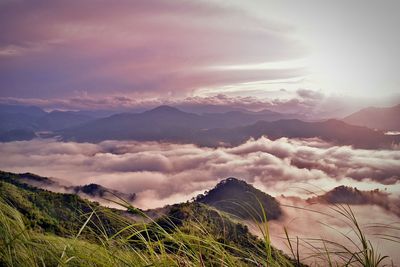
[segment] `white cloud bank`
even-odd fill
[[[329,190],[340,184],[344,184],[362,189],[387,188],[388,192],[400,193],[397,188],[400,178],[400,150],[366,150],[354,149],[348,146],[333,146],[318,139],[298,140],[283,138],[273,141],[263,137],[257,140],[251,140],[234,148],[202,148],[189,144],[175,144],[152,142],[137,142],[107,141],[97,144],[66,142],[62,143],[52,140],[39,140],[4,143],[0,143],[0,169],[15,172],[30,172],[45,176],[60,178],[71,184],[85,184],[93,182],[128,193],[136,193],[138,197],[135,204],[140,207],[149,208],[179,201],[185,201],[203,191],[211,188],[221,179],[231,176],[243,179],[272,195],[285,194],[301,194],[306,192],[298,188],[306,188],[315,191],[321,189]]]

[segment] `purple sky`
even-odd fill
[[[266,109],[279,103],[289,103],[306,101],[300,92],[306,90],[322,97],[325,102],[359,103],[380,105],[391,104],[399,99],[399,77],[400,39],[398,31],[400,4],[396,1],[337,1],[329,3],[316,1],[304,1],[295,3],[287,1],[178,1],[153,0],[149,1],[120,1],[112,4],[108,1],[43,1],[1,1],[0,7],[0,98],[2,102],[37,104],[49,108],[105,108],[125,106],[132,107],[161,103],[179,103],[193,100],[208,104],[220,104],[221,98],[230,100],[224,103],[247,101],[252,100],[255,106],[261,102]]]

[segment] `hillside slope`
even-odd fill
[[[21,182],[21,177],[17,174],[0,172],[0,258],[0,265],[5,266],[41,265],[37,263],[54,266],[64,261],[64,265],[77,266],[183,266],[213,266],[222,264],[226,266],[250,266],[265,265],[272,262],[281,266],[294,266],[294,262],[281,252],[249,233],[247,227],[234,221],[204,204],[196,203],[177,204],[170,207],[167,213],[156,220],[145,223],[138,222],[131,219],[130,213],[146,215],[139,210],[129,206],[127,212],[102,207],[95,203],[84,200],[76,195],[55,193],[30,186]]]
[[[376,129],[388,131],[400,131],[400,104],[392,107],[379,108],[377,107],[371,107],[363,109],[348,116],[342,120],[350,124],[368,127],[372,129]]]
[[[195,202],[203,203],[214,207],[220,210],[234,215],[243,219],[255,220],[260,222],[264,221],[264,211],[268,220],[278,219],[282,215],[282,211],[277,200],[271,196],[255,188],[244,181],[231,177],[220,182],[212,189],[204,194],[197,196]]]

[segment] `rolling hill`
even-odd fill
[[[355,188],[341,185],[321,195],[317,196],[307,199],[308,203],[317,203],[334,204],[357,205],[376,205],[386,210],[395,214],[400,217],[400,198],[391,197],[389,193],[377,189],[366,191]]]
[[[206,205],[196,202],[177,204],[170,206],[167,213],[147,223],[134,221],[130,213],[146,215],[141,211],[130,206],[126,211],[112,209],[100,206],[96,203],[85,200],[76,195],[56,193],[36,188],[21,182],[23,178],[17,174],[1,172],[0,179],[0,265],[5,266],[16,266],[35,265],[35,261],[47,266],[52,266],[67,259],[68,266],[143,266],[147,265],[162,266],[179,266],[183,262],[206,266],[214,266],[223,263],[227,266],[250,266],[265,265],[268,261],[283,266],[295,266],[295,262],[281,252],[250,233],[247,227],[234,221]],[[45,177],[35,176],[36,181],[46,181]]]
[[[282,211],[277,200],[271,196],[255,188],[244,181],[231,177],[220,182],[212,189],[198,196],[195,200],[197,202],[206,204],[214,207],[220,210],[231,214],[243,219],[255,220],[261,222],[265,220],[264,216],[264,212],[268,220],[278,219],[282,215]]]

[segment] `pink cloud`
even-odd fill
[[[0,149],[3,153],[0,162],[0,169],[17,172],[31,172],[46,176],[61,178],[73,184],[97,183],[128,193],[136,193],[140,197],[142,192],[158,196],[157,204],[166,203],[174,196],[174,200],[179,194],[181,202],[189,199],[197,193],[213,187],[218,180],[231,176],[240,178],[255,184],[267,192],[276,194],[294,192],[293,187],[303,187],[307,184],[320,185],[329,190],[335,186],[343,183],[352,186],[364,186],[370,184],[381,188],[386,187],[399,194],[395,189],[399,182],[399,150],[369,150],[355,149],[345,146],[333,146],[317,139],[305,140],[298,140],[283,138],[273,141],[263,137],[231,148],[208,148],[192,145],[151,142],[107,141],[96,144],[65,142],[61,143],[51,140],[37,140],[21,142],[0,143]],[[151,206],[155,204],[150,199],[147,203]],[[363,170],[362,175],[355,171]]]
[[[292,78],[303,74],[303,69],[237,71],[233,70],[209,71],[208,67],[217,65],[244,64],[285,60],[299,57],[304,54],[304,47],[289,36],[291,29],[286,26],[264,19],[258,19],[230,6],[200,1],[188,1],[176,3],[162,0],[152,1],[120,1],[111,7],[107,1],[97,1],[95,5],[89,1],[72,2],[68,1],[55,2],[43,0],[33,4],[27,1],[2,3],[0,14],[0,50],[11,46],[18,52],[4,58],[0,64],[2,85],[2,96],[30,97],[35,96],[45,97],[70,96],[74,90],[86,90],[91,93],[104,94],[111,92],[128,93],[138,93],[145,96],[164,95],[185,95],[201,87],[224,85],[250,81]]]

